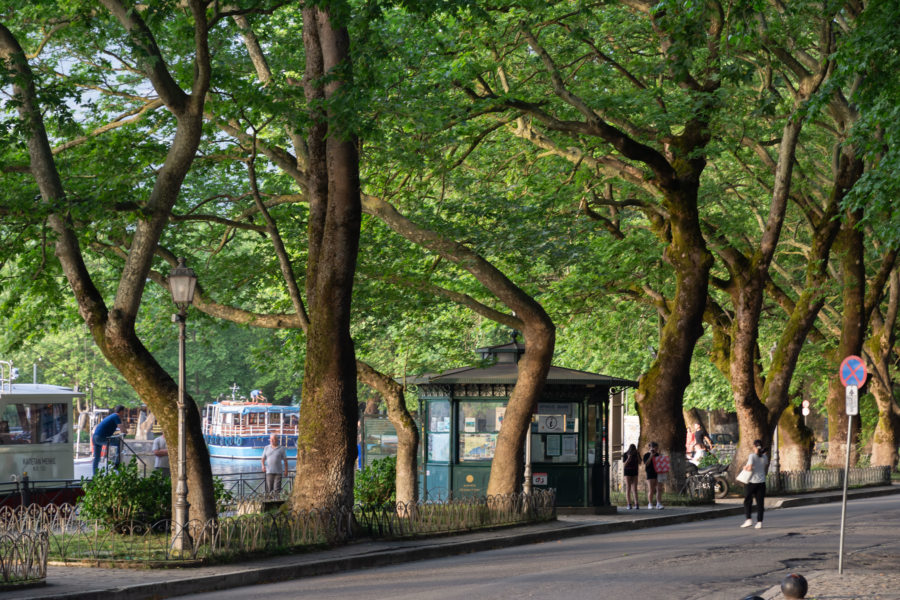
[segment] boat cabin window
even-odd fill
[[[0,406],[0,444],[29,444],[52,443],[68,443],[68,405],[64,403],[53,403],[51,404],[7,404]]]

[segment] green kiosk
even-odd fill
[[[524,352],[524,344],[515,342],[476,350],[490,366],[465,367],[419,377],[411,382],[417,385],[419,398],[425,413],[423,428],[424,498],[429,499],[485,494],[498,433],[502,423],[507,402],[516,384],[518,373],[517,362]],[[532,482],[535,489],[554,488],[557,494],[557,507],[608,507],[610,455],[608,431],[610,397],[637,386],[637,382],[609,376],[551,366],[542,395],[537,405],[530,438],[531,448]]]

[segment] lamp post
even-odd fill
[[[171,317],[179,325],[179,363],[177,404],[178,408],[178,475],[174,508],[174,534],[172,544],[173,551],[180,554],[190,549],[191,541],[187,533],[189,506],[187,497],[186,458],[186,412],[184,400],[185,379],[185,338],[187,309],[193,299],[197,278],[193,270],[185,266],[184,258],[179,258],[178,266],[169,273],[169,287],[175,305],[179,308],[179,312]]]

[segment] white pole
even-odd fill
[[[525,442],[525,462],[524,483],[523,490],[526,495],[530,496],[532,493],[532,468],[531,445],[531,422],[529,422],[527,426]]]
[[[850,452],[852,425],[852,413],[848,417],[847,437],[843,489],[839,549],[839,554],[838,571],[841,576],[843,572],[843,555],[844,543],[845,523],[849,474]]]

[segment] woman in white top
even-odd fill
[[[745,528],[754,524],[751,518],[753,500],[755,498],[757,506],[757,521],[755,527],[758,529],[762,528],[764,513],[764,502],[766,490],[766,477],[769,461],[768,457],[761,441],[756,439],[753,443],[756,452],[750,455],[742,470],[751,472],[749,480],[745,487],[744,507],[746,520],[740,527]]]

